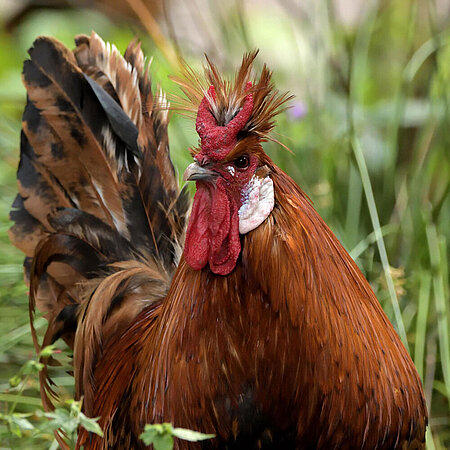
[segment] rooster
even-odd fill
[[[209,59],[202,76],[185,65],[177,82],[185,93],[184,109],[195,112],[199,146],[191,150],[194,162],[187,167],[183,179],[197,183],[192,209],[185,189],[180,190],[169,154],[167,103],[163,94],[153,95],[150,78],[139,44],[131,42],[123,57],[94,34],[77,38],[74,52],[52,38],[40,37],[35,42],[22,73],[28,96],[24,114],[18,175],[19,193],[13,205],[11,241],[25,253],[25,274],[30,287],[30,318],[36,306],[47,315],[48,327],[41,345],[32,327],[36,350],[61,338],[74,350],[75,398],[83,398],[83,410],[89,417],[98,417],[104,438],[80,429],[77,446],[87,449],[140,449],[146,447],[139,437],[146,423],[170,422],[177,426],[214,434],[216,438],[200,443],[175,442],[175,448],[270,449],[424,449],[427,413],[420,379],[409,356],[357,266],[315,210],[307,196],[265,153],[261,144],[271,137],[276,117],[289,97],[276,92],[267,66],[255,77],[252,67],[257,52],[245,54],[233,82],[226,81]],[[45,409],[52,409],[54,392],[46,365],[55,361],[44,358],[45,367],[41,374],[41,394]]]

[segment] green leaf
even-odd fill
[[[172,450],[173,448],[174,441],[172,435],[168,434],[164,434],[162,435],[158,435],[154,436],[153,441],[154,450]]]
[[[13,414],[12,418],[13,422],[19,426],[21,430],[32,430],[35,428],[34,427],[26,418],[19,414]]]
[[[47,428],[53,430],[61,428],[69,434],[73,432],[77,429],[79,422],[77,419],[70,416],[68,411],[62,408],[57,408],[52,412],[42,414],[49,419],[51,419],[44,428]]]
[[[214,438],[215,434],[205,434],[187,429],[183,428],[173,428],[170,423],[146,425],[143,433],[139,436],[144,442],[147,445],[153,444],[155,450],[172,450],[174,442],[173,437],[193,442]]]
[[[40,353],[40,357],[48,357],[55,353],[56,349],[55,345],[53,344],[43,348]]]
[[[144,429],[144,432],[139,436],[147,446],[153,444],[155,450],[172,450],[174,441],[172,435],[173,429],[171,423],[165,423],[161,424],[155,424],[151,425],[147,424]]]
[[[100,418],[89,418],[82,413],[80,413],[79,417],[80,421],[80,425],[87,430],[87,431],[92,432],[102,437],[103,437],[103,432],[101,428],[97,422]]]
[[[22,374],[24,375],[28,375],[34,373],[38,373],[43,369],[44,365],[34,360],[30,360],[26,362],[26,363],[23,367]]]
[[[10,432],[20,438],[22,437],[22,430],[33,430],[34,426],[25,418],[30,416],[32,414],[20,413],[14,413],[12,414],[0,414],[0,420],[4,421],[8,425]]]
[[[29,360],[19,369],[18,373],[9,379],[9,383],[11,387],[17,387],[22,381],[25,375],[29,375],[35,373],[39,373],[42,369],[44,367],[43,364],[35,360]]]
[[[14,422],[8,422],[8,425],[11,432],[13,434],[20,438],[22,437],[22,432],[20,427]]]
[[[199,432],[183,428],[173,428],[172,432],[173,436],[174,436],[187,441],[194,442],[210,439],[215,437],[215,434],[206,434]]]
[[[65,402],[70,406],[70,415],[73,417],[77,417],[80,415],[81,411],[81,401],[77,401],[73,399],[70,399]]]
[[[20,383],[22,379],[23,378],[19,375],[15,375],[9,379],[9,383],[11,387],[17,387]]]

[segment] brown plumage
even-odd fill
[[[181,107],[196,112],[205,97],[209,108],[198,115],[197,126],[203,143],[192,152],[195,162],[186,170],[185,178],[197,181],[197,191],[188,228],[184,255],[177,261],[185,230],[186,198],[178,189],[168,151],[166,114],[152,95],[140,48],[133,42],[125,54],[126,64],[114,49],[109,51],[96,35],[78,38],[73,54],[51,39],[38,38],[23,71],[29,98],[24,117],[18,196],[12,216],[16,223],[11,232],[12,241],[26,253],[31,287],[30,304],[47,312],[49,326],[44,343],[63,337],[74,349],[74,369],[77,397],[84,396],[85,414],[100,418],[104,439],[80,429],[78,445],[88,449],[145,448],[139,437],[146,423],[172,422],[176,426],[217,434],[216,438],[199,444],[176,440],[175,448],[360,449],[424,448],[427,415],[421,384],[414,365],[361,272],[297,185],[271,161],[260,146],[274,126],[274,118],[289,97],[276,93],[266,66],[258,79],[250,75],[256,52],[245,56],[233,84],[224,81],[210,61],[203,77],[186,67],[179,82],[188,99]],[[232,121],[242,124],[227,153],[209,150]],[[50,409],[49,384],[42,378],[44,404]],[[119,112],[111,105],[112,98],[123,108]],[[120,129],[117,118],[126,125]]]

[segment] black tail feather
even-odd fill
[[[32,332],[37,351],[61,337],[72,348],[77,348],[73,370],[80,375],[77,395],[88,394],[96,389],[90,376],[101,353],[101,347],[110,334],[121,333],[146,305],[163,300],[180,257],[190,203],[187,191],[179,189],[176,175],[169,153],[167,104],[163,95],[154,97],[150,79],[139,44],[131,43],[123,58],[114,47],[109,47],[95,33],[75,38],[77,47],[73,53],[53,38],[39,37],[29,51],[31,59],[24,63],[23,78],[28,96],[23,118],[20,162],[17,176],[19,189],[10,216],[15,223],[9,232],[12,242],[25,253],[24,270],[30,289],[30,318],[32,322],[36,305],[48,318],[48,328],[41,345],[33,327]],[[45,407],[52,410],[55,393],[45,367],[41,374],[41,393]],[[75,343],[88,342],[85,348]],[[52,363],[51,359],[43,358],[44,363]]]

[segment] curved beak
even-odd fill
[[[189,165],[186,169],[183,176],[184,181],[190,181],[205,180],[215,178],[218,174],[211,170],[200,166],[198,163],[194,162]]]

